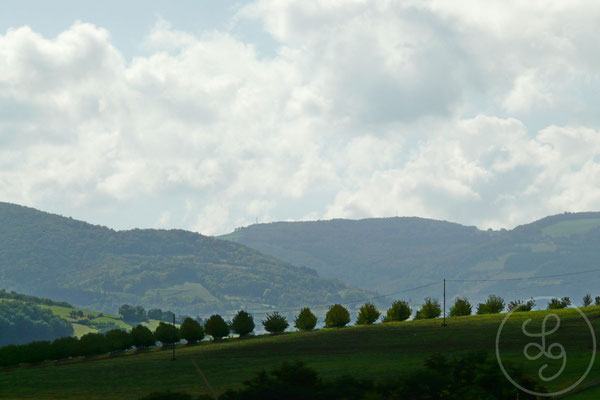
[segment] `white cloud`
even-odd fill
[[[279,43],[272,56],[264,56],[250,43],[230,33],[216,31],[193,35],[159,21],[143,43],[146,54],[126,60],[112,44],[109,31],[80,21],[53,39],[46,38],[23,26],[0,36],[0,199],[25,204],[120,228],[138,226],[183,227],[211,234],[225,232],[241,224],[279,219],[415,215],[447,219],[487,227],[513,226],[555,212],[596,209],[600,208],[600,124],[594,105],[600,91],[600,57],[595,49],[600,8],[572,2],[541,3],[473,2],[403,2],[332,1],[316,3],[262,0],[242,9],[232,20],[254,19]]]

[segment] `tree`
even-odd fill
[[[591,306],[593,301],[592,297],[590,293],[587,293],[583,298],[583,307],[587,307]]]
[[[276,311],[271,314],[267,314],[267,318],[261,322],[266,331],[272,334],[276,334],[281,333],[285,331],[289,325],[286,318],[282,316]]]
[[[241,336],[246,336],[254,330],[255,326],[253,316],[244,310],[240,310],[235,316],[232,321],[232,330],[236,333]]]
[[[88,356],[105,353],[110,351],[110,345],[108,340],[103,334],[99,333],[87,333],[80,338],[79,345],[82,355]]]
[[[365,324],[369,325],[374,323],[379,318],[381,314],[378,310],[372,303],[367,303],[360,308],[357,320],[357,324],[363,325]]]
[[[328,328],[337,327],[343,327],[350,322],[350,314],[346,308],[339,304],[333,304],[329,309],[326,315],[325,320],[325,324]]]
[[[569,297],[563,297],[562,299],[554,298],[548,303],[548,307],[547,308],[548,310],[559,309],[563,309],[568,307],[571,303]]]
[[[600,296],[596,296],[598,297],[595,297],[595,304],[596,306],[600,306]]]
[[[108,331],[105,335],[109,343],[110,351],[124,351],[132,347],[133,343],[131,334],[123,330],[119,329],[113,329]]]
[[[412,314],[412,310],[407,301],[402,301],[398,300],[393,302],[390,308],[388,309],[383,321],[385,322],[398,321],[404,321],[408,319]]]
[[[441,314],[441,308],[440,304],[438,300],[429,297],[425,298],[425,302],[415,316],[415,319],[430,319],[439,317]]]
[[[468,316],[472,314],[472,307],[470,303],[467,298],[463,298],[457,297],[454,302],[454,305],[450,308],[449,313],[450,317],[464,316]]]
[[[509,312],[528,312],[532,310],[535,306],[535,300],[531,299],[529,301],[525,302],[521,300],[512,301],[508,304],[508,308],[507,306]]]
[[[147,317],[150,319],[161,320],[163,320],[163,311],[160,309],[150,309],[147,313]]]
[[[317,321],[317,317],[313,314],[309,308],[303,308],[295,319],[295,324],[294,326],[298,329],[302,331],[309,331],[315,328]]]
[[[166,323],[161,321],[155,331],[154,335],[156,340],[160,341],[163,345],[171,345],[177,343],[179,340],[179,331],[174,325]]]
[[[152,346],[156,345],[156,340],[151,330],[145,326],[140,324],[131,330],[132,344],[138,349],[143,349]]]
[[[79,340],[75,337],[65,337],[54,340],[52,343],[51,354],[51,359],[56,360],[71,357],[79,356],[81,352]]]
[[[127,304],[125,304],[119,307],[118,313],[122,316],[123,320],[131,322],[142,322],[147,321],[147,317],[146,312],[142,306],[133,307]]]
[[[504,299],[499,296],[493,294],[488,297],[485,303],[478,304],[477,311],[477,315],[488,314],[497,314],[502,312],[505,307],[505,303]]]
[[[202,340],[204,338],[205,334],[203,327],[195,320],[188,317],[183,322],[180,328],[180,337],[186,340],[188,344],[192,344]]]
[[[229,335],[229,328],[227,324],[224,320],[220,315],[216,314],[211,316],[206,322],[205,327],[205,332],[212,337],[217,340],[221,339],[224,337]]]

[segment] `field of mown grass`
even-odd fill
[[[261,336],[245,339],[232,339],[216,343],[206,342],[191,347],[181,346],[177,347],[177,361],[171,361],[171,352],[157,349],[141,354],[130,352],[114,357],[103,356],[88,360],[73,360],[34,366],[26,366],[0,371],[0,399],[46,398],[51,399],[133,399],[156,390],[183,390],[197,394],[206,392],[207,388],[193,365],[193,359],[202,370],[213,390],[220,392],[229,387],[237,386],[263,368],[270,369],[287,360],[302,360],[326,378],[347,374],[363,378],[383,379],[397,376],[422,367],[424,359],[435,353],[454,355],[475,350],[483,350],[494,361],[496,333],[504,315],[492,315],[454,318],[448,319],[448,327],[441,327],[441,320],[414,321],[291,333],[275,336]],[[586,338],[580,316],[573,310],[560,310],[561,329],[551,337],[551,341],[563,343],[568,353],[568,367],[558,380],[557,385],[575,381],[587,367],[591,353],[591,337]],[[504,360],[522,363],[523,335],[519,329],[526,318],[536,317],[530,327],[531,331],[542,329],[539,321],[547,312],[514,314],[504,327],[501,345]],[[581,385],[592,387],[567,399],[597,399],[600,374],[600,365],[597,360],[588,377]],[[600,306],[584,309],[596,331],[600,331]],[[523,364],[530,374],[535,375],[540,364]]]

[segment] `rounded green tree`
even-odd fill
[[[408,319],[412,314],[412,310],[409,304],[405,301],[398,300],[393,302],[391,306],[387,311],[383,321],[385,322],[400,321],[404,321]]]
[[[309,331],[315,328],[317,321],[317,317],[313,314],[309,308],[303,308],[295,319],[295,327],[300,330],[305,331]]]
[[[231,327],[233,331],[242,337],[248,335],[254,330],[255,326],[253,316],[244,310],[240,310],[235,316],[232,321]]]
[[[220,315],[216,314],[211,316],[205,323],[205,332],[212,337],[217,340],[221,339],[224,337],[229,335],[229,327]]]
[[[415,319],[430,319],[439,317],[441,314],[441,308],[438,300],[428,297],[425,298],[425,302],[415,316]]]
[[[285,331],[289,325],[286,318],[282,316],[276,311],[271,314],[267,314],[267,318],[261,322],[266,331],[273,334],[281,333]]]
[[[171,345],[179,341],[179,331],[174,325],[165,323],[166,322],[160,322],[158,327],[156,329],[154,334],[156,339],[164,345]]]
[[[477,315],[488,314],[497,314],[502,312],[505,307],[505,303],[504,299],[498,296],[492,294],[488,298],[485,303],[479,303],[477,307]]]
[[[372,303],[367,303],[360,308],[357,320],[357,324],[363,325],[367,324],[368,325],[373,324],[379,318],[381,314],[378,310]]]
[[[133,346],[131,334],[123,330],[119,329],[113,329],[108,331],[105,335],[110,345],[111,351],[115,352],[118,351],[124,351],[128,349]]]
[[[180,337],[186,340],[188,344],[193,344],[200,341],[204,338],[205,334],[204,328],[195,320],[189,317],[183,321],[183,322],[179,330]]]
[[[467,298],[463,298],[457,297],[453,305],[448,312],[451,317],[463,316],[467,316],[472,314],[472,307],[470,303]]]
[[[330,307],[325,319],[325,323],[328,328],[337,327],[343,327],[350,322],[350,314],[346,308],[339,304],[335,304]]]
[[[156,345],[156,340],[151,330],[145,326],[140,324],[131,330],[132,344],[138,349],[143,349],[152,346]]]

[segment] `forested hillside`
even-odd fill
[[[448,282],[448,295],[466,295],[478,300],[492,293],[497,293],[506,297],[525,298],[533,296],[570,296],[574,299],[579,299],[588,291],[595,293],[600,285],[600,274],[566,276],[549,279],[527,279],[520,281],[485,281],[491,279],[516,279],[566,273],[600,268],[600,213],[566,213],[546,218],[508,231],[484,231],[454,223],[418,218],[395,218],[301,222],[281,222],[248,226],[222,237],[257,249],[298,265],[316,269],[323,276],[333,278],[343,277],[347,282],[384,293],[392,293],[406,288],[443,280],[478,280],[473,282]],[[441,298],[441,286],[410,294],[418,300],[427,295]]]
[[[361,299],[370,294],[340,282],[320,278],[314,270],[295,266],[239,244],[180,230],[142,230],[118,231],[8,203],[0,203],[0,288],[42,296],[65,300],[75,305],[100,311],[115,311],[122,303],[140,304],[147,308],[168,308],[178,313],[196,314],[237,309],[243,305],[255,310],[264,310],[273,307],[299,306]]]

